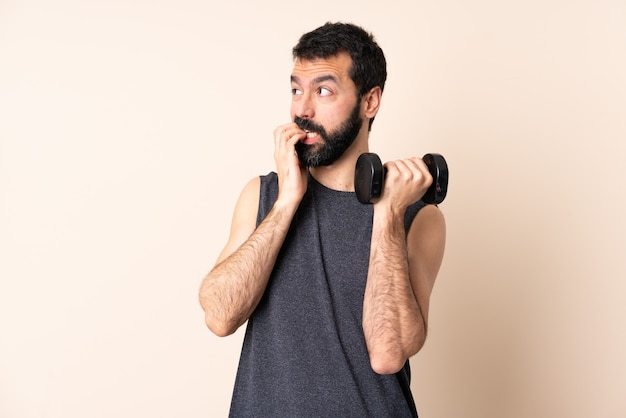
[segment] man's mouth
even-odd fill
[[[308,131],[310,130],[305,130],[306,134],[306,137],[303,142],[306,144],[311,144],[317,141],[318,135],[316,132]]]
[[[299,141],[303,144],[309,145],[317,142],[325,138],[324,132],[324,128],[309,119],[304,119],[296,116],[294,119],[295,124],[306,133],[306,137]]]

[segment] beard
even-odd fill
[[[337,161],[352,144],[358,135],[362,126],[362,119],[359,115],[360,110],[359,100],[350,115],[334,132],[328,133],[324,127],[308,119],[304,119],[299,117],[294,117],[294,121],[301,129],[316,133],[323,139],[313,144],[306,144],[299,142],[295,144],[295,149],[299,159],[302,164],[308,167],[317,167],[330,165]]]

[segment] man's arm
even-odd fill
[[[238,200],[233,217],[229,239],[218,259],[215,266],[204,279],[201,285],[199,295],[201,305],[205,312],[205,321],[210,330],[219,336],[226,336],[235,332],[250,316],[260,301],[298,205],[306,189],[306,170],[300,167],[295,154],[294,144],[306,134],[292,123],[275,129],[275,153],[279,182],[279,194],[272,208],[263,221],[256,228],[256,221],[259,201],[260,179],[256,178],[250,181],[243,190]]]
[[[442,261],[445,243],[445,224],[443,216],[437,207],[430,205],[422,208],[414,220],[407,235],[404,228],[404,213],[409,202],[418,200],[432,181],[425,166],[421,162],[409,161],[407,166],[402,162],[399,167],[390,166],[381,200],[375,203],[369,270],[364,300],[363,325],[367,345],[373,370],[381,374],[390,374],[399,371],[407,360],[421,349],[425,341],[427,328],[429,301],[433,286]]]

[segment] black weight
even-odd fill
[[[361,203],[370,203],[371,198],[376,198],[380,196],[384,179],[384,169],[381,161],[377,154],[371,153],[365,153],[360,155],[356,163],[355,176],[355,190],[357,198]]]
[[[431,204],[441,204],[446,197],[448,184],[448,174],[449,176],[448,167],[446,161],[442,155],[433,153],[424,155],[423,160],[427,166],[432,177],[433,181],[431,185],[427,190],[421,200],[426,203]]]
[[[386,171],[379,157],[373,153],[364,153],[359,156],[356,165],[354,182],[357,199],[362,203],[371,203],[371,199],[379,197],[381,193],[384,180],[384,175]],[[448,179],[448,167],[443,155],[431,153],[424,155],[423,160],[427,166],[434,181],[421,199],[424,203],[431,204],[440,204],[445,198],[447,193]]]

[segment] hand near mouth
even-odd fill
[[[305,166],[301,165],[295,149],[296,143],[307,140],[308,133],[293,123],[276,127],[274,134],[275,149],[274,156],[279,182],[279,193],[278,200],[283,199],[297,206],[301,200],[307,188],[307,171]]]

